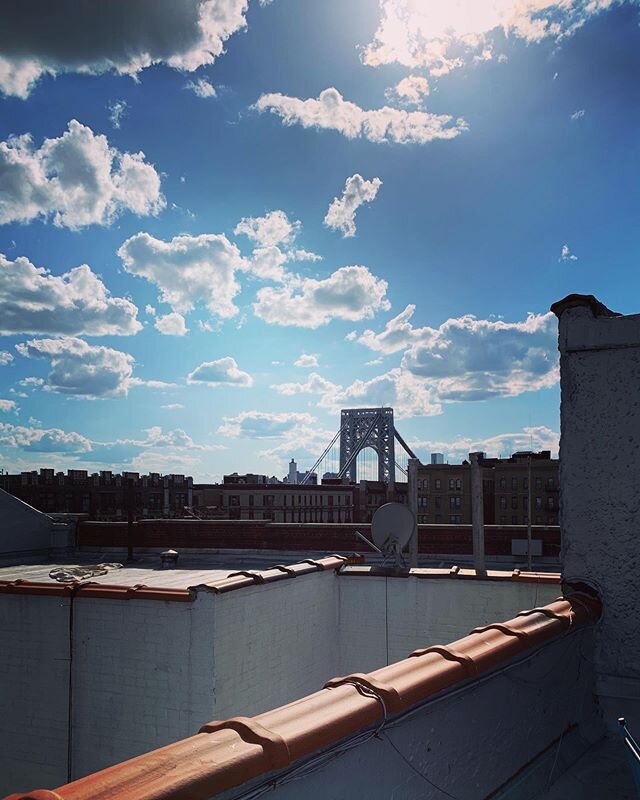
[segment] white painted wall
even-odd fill
[[[340,581],[333,571],[306,574],[298,577],[213,596],[214,606],[215,713],[217,718],[260,713],[291,701],[320,688],[336,671],[338,660],[337,634],[338,622],[338,596],[336,583]]]
[[[387,663],[386,613],[389,618],[388,661],[403,659],[414,649],[459,638],[476,625],[511,618],[520,610],[548,602],[559,594],[559,587],[511,582],[487,582],[447,579],[351,577],[328,570],[220,594],[199,590],[193,603],[143,600],[117,600],[76,597],[73,602],[72,720],[72,775],[74,779],[193,734],[207,721],[241,715],[254,715],[319,690],[330,677],[375,669]],[[0,593],[0,776],[0,789],[6,792],[37,786],[57,786],[67,781],[67,713],[69,678],[69,600]]]
[[[277,787],[265,795],[276,800],[352,800],[359,797],[374,800],[441,800],[447,795],[458,799],[491,797],[497,800],[534,798],[547,788],[550,777],[555,779],[584,753],[601,731],[593,724],[592,675],[581,654],[582,650],[589,652],[592,630],[582,630],[570,640],[560,639],[537,651],[529,661],[516,665],[486,681],[472,683],[462,692],[429,705],[401,724],[388,727],[381,735],[345,752],[313,773]],[[217,796],[215,800],[229,800],[260,785],[264,777]],[[531,770],[518,775],[517,781],[509,781],[532,760]],[[578,726],[562,736],[571,724]],[[502,793],[492,794],[506,783]],[[279,776],[269,773],[270,782]]]
[[[18,789],[28,790],[34,787],[34,781],[40,786],[57,786],[67,782],[67,742],[69,663],[68,599],[43,596],[2,594],[0,598],[0,797]]]
[[[10,494],[0,489],[0,558],[13,554],[27,553],[31,551],[42,551],[47,552],[51,544],[51,539],[53,523],[50,517],[37,510]]]
[[[638,619],[638,578],[640,563],[640,316],[607,316],[605,310],[582,304],[567,308],[561,313],[559,327],[561,359],[561,434],[560,455],[561,519],[563,530],[562,573],[566,581],[587,579],[599,589],[603,603],[603,614],[596,642],[595,658],[598,670],[598,685],[606,717],[614,723],[617,716],[626,715],[636,730],[640,724],[640,629]]]
[[[340,598],[339,648],[341,658],[340,667],[342,674],[358,671],[369,671],[404,658],[415,649],[436,644],[445,644],[467,635],[472,628],[488,623],[510,619],[520,611],[549,603],[561,593],[559,585],[440,578],[436,579],[367,577],[349,577],[343,574],[338,581]],[[388,639],[385,621],[388,617]]]
[[[211,602],[188,603],[150,600],[120,600],[79,598],[74,601],[74,611],[72,772],[74,777],[79,777],[192,734],[214,716],[214,670]]]

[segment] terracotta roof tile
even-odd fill
[[[199,588],[209,589],[215,592],[221,593],[258,584],[268,583],[314,572],[341,568],[348,560],[347,556],[333,555],[315,561],[309,559],[286,567],[279,565],[263,571],[244,571],[232,572],[225,577],[210,583],[188,588],[149,586],[144,584],[120,585],[96,582],[83,582],[59,583],[55,581],[32,581],[23,579],[9,580],[0,580],[0,593],[54,596],[76,596],[91,598],[114,599],[139,599],[189,602],[195,600],[195,590]]]
[[[180,800],[207,800],[217,794],[332,745],[347,737],[382,723],[385,714],[404,711],[438,693],[489,671],[578,626],[594,622],[600,614],[600,603],[592,597],[561,598],[546,606],[522,613],[508,621],[475,629],[467,636],[446,646],[429,647],[403,660],[367,674],[358,674],[330,680],[324,689],[287,705],[253,717],[216,721],[204,726],[199,734],[68,784],[50,792],[11,795],[7,800]]]

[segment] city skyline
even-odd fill
[[[21,5],[49,28],[46,47],[11,2],[0,10],[0,466],[13,471],[50,467],[184,473],[204,482],[234,471],[284,475],[290,458],[308,470],[339,427],[339,408],[392,405],[403,436],[424,461],[433,450],[457,459],[476,449],[497,457],[521,449],[558,451],[557,323],[549,304],[572,291],[595,294],[618,312],[634,312],[639,284],[637,231],[640,16],[636,0],[462,3],[366,0],[317,4],[193,0],[178,21],[168,1],[153,4],[157,30],[141,32],[145,2],[79,19],[68,9],[47,22],[37,1]]]

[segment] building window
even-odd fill
[[[461,515],[451,515],[450,518],[450,524],[461,524],[462,519]]]
[[[542,488],[543,482],[541,478],[537,477],[535,480],[535,488],[539,490],[540,489]]]
[[[555,504],[554,502],[554,498],[552,496],[547,498],[547,504],[548,508],[553,509]]]
[[[501,495],[500,500],[500,510],[506,510],[507,508],[507,498]]]
[[[529,486],[529,483],[528,478],[524,478],[523,481],[523,488],[524,490],[528,490]]]
[[[442,485],[441,479],[435,479],[435,488],[436,490],[440,490],[441,488],[441,483]]]
[[[499,485],[501,489],[506,489],[506,478],[502,477],[504,478],[500,478]]]
[[[255,499],[253,495],[249,495],[248,501],[249,507],[254,506],[254,499]]]
[[[524,511],[528,511],[528,496],[524,495],[523,497],[522,495],[522,507]]]
[[[511,479],[511,487],[512,491],[516,491],[518,488],[518,479],[514,477],[514,478]]]
[[[240,496],[238,495],[230,495],[229,498],[229,505],[233,507],[239,507],[240,505]]]
[[[555,480],[553,477],[549,477],[546,481],[546,485],[547,489],[551,489],[555,488]]]
[[[436,497],[435,500],[435,505],[436,509],[440,509],[441,507],[441,497]]]
[[[511,506],[512,510],[517,510],[518,506],[518,497],[516,496],[512,496],[511,501]]]
[[[536,496],[535,501],[535,506],[536,510],[541,510],[543,507],[543,500],[541,496]]]
[[[505,525],[506,523],[506,518],[505,516],[501,516],[500,519],[500,524]]]
[[[454,490],[455,488],[455,481],[452,477],[452,479],[449,479],[449,490]]]
[[[462,490],[462,480],[463,479],[460,478],[456,479],[456,490],[458,490],[458,491]]]

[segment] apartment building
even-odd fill
[[[156,473],[141,475],[136,472],[125,472],[118,474],[108,471],[90,474],[85,470],[68,470],[66,474],[49,469],[10,475],[3,475],[1,487],[35,508],[46,513],[61,513],[86,514],[97,520],[122,520],[127,518],[130,509],[135,517],[158,518],[182,517],[185,513],[185,507],[193,504],[193,479],[180,474],[163,475]]]
[[[359,488],[354,485],[348,485],[338,482],[317,486],[309,485],[292,486],[285,484],[225,484],[223,494],[223,507],[229,519],[260,520],[270,520],[276,522],[324,523],[355,522],[359,505]]]
[[[532,525],[558,525],[558,459],[552,459],[550,451],[537,452],[519,452],[506,459],[480,457],[480,463],[483,475],[484,517],[485,524],[528,525],[529,481],[529,460],[531,464],[532,496]],[[470,462],[466,460],[459,464],[432,463],[418,466],[418,524],[471,524],[471,481]]]

